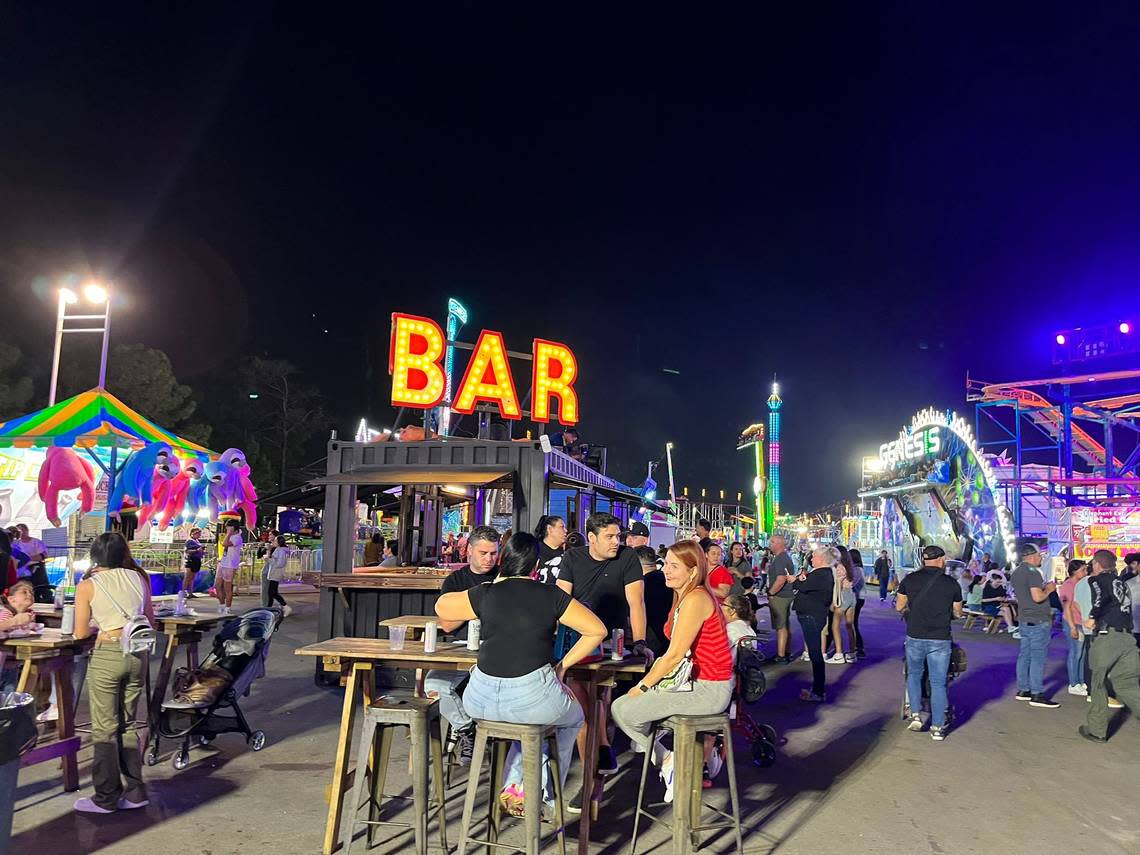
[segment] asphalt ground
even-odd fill
[[[892,609],[871,599],[861,616],[868,658],[852,665],[828,665],[828,704],[801,704],[797,693],[810,682],[810,665],[801,662],[770,667],[768,694],[751,710],[755,719],[773,725],[782,739],[776,764],[764,769],[751,764],[746,740],[736,740],[745,852],[844,855],[863,853],[1033,853],[1070,851],[1111,855],[1140,852],[1137,786],[1140,723],[1117,711],[1109,744],[1090,744],[1076,734],[1088,708],[1084,699],[1065,693],[1064,639],[1054,634],[1046,686],[1062,706],[1056,710],[1035,709],[1014,700],[1016,640],[956,629],[955,637],[968,650],[969,670],[951,684],[951,699],[959,716],[944,743],[905,729],[901,721],[903,625]],[[266,749],[253,753],[238,735],[221,735],[207,748],[193,748],[189,768],[174,771],[169,744],[159,765],[145,770],[152,804],[146,809],[94,817],[71,810],[76,795],[90,795],[90,747],[81,751],[81,791],[62,793],[55,762],[20,770],[12,853],[115,853],[123,855],[319,852],[326,813],[324,792],[330,778],[343,691],[314,686],[312,659],[293,656],[294,649],[316,638],[316,596],[290,596],[295,609],[273,641],[267,673],[241,705],[252,726],[267,732]],[[628,752],[620,756],[621,771],[608,782],[601,816],[593,832],[592,853],[627,853],[641,757]],[[449,834],[453,851],[458,838],[465,774],[459,773],[448,795]],[[643,832],[638,852],[670,852],[668,828],[652,826]],[[389,792],[411,791],[399,740],[391,764]],[[374,853],[413,852],[410,833],[390,831]],[[733,852],[731,832],[710,832],[700,852]],[[704,795],[716,806],[727,803],[726,775]],[[506,830],[506,840],[521,839],[521,825]],[[577,789],[576,763],[566,792]],[[653,783],[649,795],[659,799],[659,784]]]

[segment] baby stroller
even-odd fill
[[[178,668],[173,681],[172,699],[164,702],[157,718],[153,740],[145,759],[149,766],[157,764],[160,738],[182,739],[182,746],[172,759],[174,770],[183,770],[189,763],[189,751],[192,739],[205,746],[221,733],[243,733],[252,750],[260,751],[265,745],[265,734],[262,730],[252,731],[238,705],[238,698],[248,696],[253,682],[264,675],[271,639],[284,615],[279,608],[255,608],[224,624],[214,639],[211,652],[197,669]],[[221,714],[223,709],[233,709],[233,715]]]
[[[955,678],[966,671],[966,659],[965,650],[952,642],[951,649],[951,656],[947,674],[947,688],[949,694],[949,687]],[[901,718],[905,720],[909,719],[912,713],[907,690],[907,680],[908,672],[907,661],[904,653],[903,664],[903,692],[901,708]],[[917,712],[929,710],[931,691],[928,670],[924,665],[922,685],[922,703],[923,709]],[[955,710],[953,704],[948,698],[945,723],[947,727],[952,726],[955,716]]]
[[[778,736],[773,727],[765,723],[757,723],[747,710],[747,706],[758,701],[766,691],[766,678],[761,666],[766,660],[759,646],[766,639],[764,632],[758,635],[741,637],[737,644],[735,672],[736,681],[732,700],[729,709],[729,717],[733,730],[750,739],[752,762],[759,767],[769,767],[775,763]],[[721,754],[723,760],[725,755],[722,739],[718,736],[715,750]]]

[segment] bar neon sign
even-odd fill
[[[447,347],[444,333],[436,322],[428,318],[393,312],[388,371],[392,376],[391,402],[394,406],[430,409],[441,404],[446,391],[447,375],[442,364]],[[471,414],[480,400],[495,405],[504,419],[521,419],[522,413],[502,333],[484,329],[480,334],[456,393],[452,408],[456,413]],[[577,424],[579,416],[577,395],[573,387],[579,373],[576,358],[567,344],[535,338],[532,344],[532,421],[545,423],[551,420],[551,399],[558,400],[557,422],[565,426]]]

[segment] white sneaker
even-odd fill
[[[714,750],[710,756],[707,765],[710,780],[715,779],[723,767],[724,762],[719,750]]]
[[[670,751],[665,757],[662,763],[660,773],[662,779],[666,788],[665,790],[664,803],[673,803],[674,770],[675,772],[674,753]]]
[[[923,726],[923,721],[921,715],[916,713],[911,715],[910,720],[907,725],[907,729],[911,731],[918,732],[922,730]]]
[[[291,606],[287,605],[283,607],[283,616],[288,617],[294,612]]]
[[[801,661],[806,662],[810,662],[810,656],[809,651],[805,650],[800,658]]]
[[[1068,693],[1072,695],[1083,696],[1087,696],[1088,694],[1087,688],[1082,684],[1068,686]]]
[[[826,658],[824,661],[829,664],[847,664],[847,660],[843,654],[838,654],[838,653]]]
[[[81,812],[95,814],[109,814],[115,811],[107,809],[100,806],[93,802],[91,798],[83,797],[77,800],[74,804],[74,810]]]
[[[127,810],[143,808],[149,805],[149,799],[144,799],[139,802],[133,802],[125,797],[121,797],[118,802],[118,808],[122,810]]]
[[[855,656],[849,652],[844,655],[844,660],[846,664],[853,664],[855,661]]]
[[[48,707],[36,716],[36,722],[54,722],[58,720],[58,707],[54,704],[50,704]]]

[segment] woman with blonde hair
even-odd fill
[[[635,688],[612,704],[612,715],[616,724],[641,751],[652,751],[666,788],[665,800],[671,803],[674,773],[673,753],[658,744],[650,746],[649,736],[655,723],[675,714],[704,715],[722,713],[731,701],[733,664],[724,615],[708,585],[708,561],[699,543],[681,540],[668,550],[663,569],[667,586],[674,591],[674,605],[664,630],[671,644]],[[682,679],[685,659],[691,663],[690,679]],[[686,684],[686,690],[678,692],[672,687],[679,681]]]

